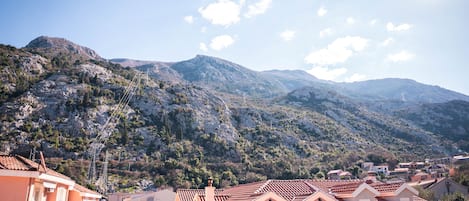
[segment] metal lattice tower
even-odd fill
[[[102,193],[107,193],[108,185],[107,171],[108,165],[109,155],[107,151],[105,157],[105,162],[103,163],[102,172],[99,179],[97,179],[96,170],[96,161],[99,160],[99,156],[107,141],[119,120],[120,118],[119,114],[120,114],[125,110],[129,103],[131,99],[137,91],[142,77],[141,73],[137,72],[133,77],[130,83],[125,87],[124,92],[117,105],[113,109],[110,116],[104,124],[97,129],[96,136],[92,138],[88,152],[91,161],[89,166],[88,175],[88,183],[97,185],[97,186]]]

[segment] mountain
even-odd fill
[[[147,74],[150,77],[160,80],[172,83],[180,83],[184,81],[182,77],[178,72],[171,68],[174,62],[165,62],[151,61],[147,61],[127,59],[111,59],[110,62],[118,64],[125,67],[132,67]]]
[[[277,94],[286,92],[283,86],[276,80],[265,77],[260,73],[255,71],[250,70],[240,65],[221,59],[213,57],[201,55],[197,55],[195,58],[173,64],[171,68],[180,73],[185,80],[198,85],[205,86],[218,91],[232,93],[239,95],[247,94],[246,95],[261,97],[272,97],[277,95]]]
[[[368,93],[370,98],[364,99],[358,93],[359,89],[349,89],[339,84],[317,80],[301,71],[282,71],[256,72],[234,63],[222,59],[200,55],[190,60],[173,63],[120,60],[109,61],[91,53],[89,48],[80,46],[64,39],[41,37],[23,49],[0,44],[0,133],[0,151],[34,158],[40,150],[50,159],[50,166],[84,185],[90,161],[89,144],[96,136],[106,134],[106,143],[98,158],[103,161],[106,151],[109,155],[108,171],[110,184],[113,190],[128,191],[136,188],[140,190],[163,185],[185,188],[204,187],[203,179],[212,176],[216,186],[221,187],[271,178],[286,179],[321,177],[329,170],[339,168],[354,170],[357,177],[360,173],[359,163],[376,156],[383,160],[403,161],[443,156],[468,150],[461,139],[467,135],[466,120],[468,107],[466,102],[454,101],[435,104],[431,103],[414,103],[403,106],[401,101],[395,101],[397,108],[411,107],[416,109],[384,111],[374,109],[373,100],[392,101],[392,96],[384,96],[380,90],[375,93]],[[125,92],[128,87],[134,84],[133,80],[140,80],[135,92],[130,95]],[[112,115],[120,118],[111,122],[110,127],[102,128]],[[432,99],[422,99],[420,101],[437,100],[440,95]],[[97,162],[98,169],[102,169],[103,163]],[[122,66],[118,62],[127,62],[127,66]],[[132,97],[127,101],[122,101],[124,97]],[[433,93],[424,93],[430,98]],[[398,88],[387,91],[398,92]],[[417,87],[428,88],[415,83]]]
[[[260,73],[266,76],[266,77],[270,77],[277,80],[282,83],[287,90],[290,91],[301,88],[307,86],[317,85],[319,83],[328,83],[325,81],[323,81],[302,70],[271,70],[267,71],[263,71]]]
[[[469,96],[442,88],[437,86],[432,86],[419,83],[413,80],[407,79],[388,78],[386,79],[372,80],[349,83],[340,83],[339,86],[349,91],[348,94],[353,93],[358,95],[354,96],[363,96],[377,100],[398,101],[410,103],[440,103],[455,100],[462,100],[469,101]]]
[[[443,103],[428,103],[395,111],[395,115],[411,122],[425,129],[445,138],[450,139],[457,143],[458,147],[465,150],[469,150],[469,128],[469,102],[460,100],[455,100]]]
[[[102,58],[93,50],[89,48],[78,45],[74,43],[63,38],[52,37],[44,36],[40,36],[29,43],[25,48],[32,50],[36,53],[41,53],[41,54],[51,58],[61,56],[72,56],[78,57],[72,59],[80,59],[78,58],[87,59],[102,60]],[[71,60],[74,61],[76,60]]]

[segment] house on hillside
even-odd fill
[[[350,172],[341,170],[332,170],[327,173],[327,178],[333,180],[347,180],[352,179],[352,175],[353,176]]]
[[[440,178],[423,181],[409,183],[409,185],[413,186],[417,186],[417,185],[424,189],[428,190],[434,193],[434,197],[436,200],[440,200],[443,196],[457,192],[462,193],[465,197],[469,196],[469,187],[465,186],[462,185],[456,182],[449,178],[443,177],[445,178]]]
[[[389,174],[389,177],[392,178],[397,178],[401,179],[405,181],[408,181],[409,175],[409,169],[407,168],[395,168],[393,172],[392,170]]]
[[[71,178],[52,170],[48,169],[45,164],[44,158],[41,153],[41,162],[40,164],[20,156],[0,155],[0,193],[2,201],[78,201],[97,201],[101,199],[102,195],[77,184]]]
[[[418,196],[418,191],[405,183],[393,183],[371,182],[371,180],[268,180],[263,181],[239,185],[222,190],[217,190],[209,184],[205,189],[178,189],[175,201],[246,201],[248,200],[261,201],[338,201],[418,201],[424,200]]]

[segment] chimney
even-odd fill
[[[213,182],[213,179],[210,177],[208,180],[208,184],[205,188],[205,201],[215,201],[215,187],[212,186]]]
[[[377,173],[373,171],[368,171],[367,173],[367,177],[364,178],[365,182],[365,183],[370,184],[376,182],[377,182],[376,175],[377,177]]]

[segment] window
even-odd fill
[[[57,191],[57,194],[56,201],[66,201],[66,195],[67,193],[65,188],[61,187],[59,187]]]

